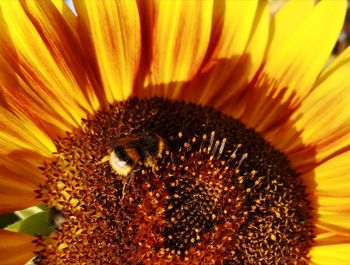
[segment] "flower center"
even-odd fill
[[[291,166],[286,157],[269,144],[254,130],[245,128],[243,124],[210,108],[157,98],[139,100],[132,99],[114,104],[83,121],[82,127],[69,134],[65,138],[57,140],[57,157],[55,161],[45,166],[43,171],[48,180],[39,192],[48,207],[56,207],[65,218],[49,237],[37,239],[42,249],[35,260],[39,264],[161,264],[168,262],[172,264],[268,264],[307,264],[309,251],[313,236],[312,210],[299,175]]]

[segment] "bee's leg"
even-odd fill
[[[125,189],[128,183],[129,179],[129,177],[125,179],[124,179],[123,183],[122,192],[121,200],[125,199],[124,198],[125,193]]]
[[[123,200],[125,195],[126,189],[126,188],[129,184],[131,179],[132,179],[133,175],[132,173],[128,173],[130,174],[127,176],[123,182],[122,193],[121,201],[122,200]]]
[[[152,168],[152,170],[153,174],[157,177],[159,177],[157,173],[155,171],[155,166],[150,167]]]
[[[131,169],[129,174],[127,176],[123,182],[122,193],[121,201],[122,200],[123,200],[125,195],[126,187],[129,185],[130,181],[133,181],[134,177],[133,169],[134,170],[136,166],[136,163]]]

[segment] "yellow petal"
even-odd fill
[[[157,91],[159,95],[174,98],[180,93],[181,85],[170,88],[166,85],[175,82],[182,82],[190,80],[197,72],[205,56],[209,43],[212,23],[213,1],[156,1],[153,11],[154,21],[152,35],[152,48],[150,72],[145,81],[145,86],[154,85],[165,84],[164,89]],[[148,93],[156,93],[151,91]]]
[[[100,74],[108,102],[126,99],[131,93],[135,77],[137,73],[139,65],[141,45],[141,33],[138,9],[135,1],[114,1],[75,1],[74,4],[78,15],[79,33],[87,54],[91,55],[90,60],[96,59],[96,67],[94,70]]]
[[[219,39],[212,56],[212,60],[216,60],[230,58],[242,54],[245,49],[250,36],[254,33],[255,29],[252,30],[252,26],[257,13],[258,1],[249,1],[239,0],[237,1],[226,1],[224,4],[224,13],[215,14],[224,21],[219,21],[216,23],[222,23],[222,31]],[[263,8],[267,5],[264,5],[260,8]]]
[[[36,239],[35,237],[18,233],[15,233],[3,230],[0,230],[0,264],[7,265],[17,265],[24,264],[34,257],[35,245],[32,241]]]
[[[317,151],[317,161],[321,161],[332,156],[341,150],[345,151],[350,142],[350,111],[349,107],[350,103],[350,95],[349,91],[350,87],[349,80],[350,65],[349,58],[349,51],[341,60],[337,67],[333,67],[331,72],[327,70],[321,77],[315,88],[303,102],[299,109],[295,113],[293,118],[297,120],[295,124],[296,128],[303,133],[301,136],[305,143],[316,147]]]
[[[340,235],[350,236],[350,216],[348,211],[342,212],[329,211],[318,209],[317,213],[318,215],[316,226],[326,230]]]
[[[259,3],[252,27],[251,31],[252,31],[248,41],[248,43],[245,49],[244,54],[249,54],[251,62],[251,68],[249,72],[248,79],[250,81],[256,73],[256,72],[261,65],[262,61],[265,56],[269,34],[269,19],[268,6],[265,1],[259,1]]]
[[[350,263],[350,255],[349,257],[350,249],[350,244],[331,244],[333,245],[317,246],[313,247],[310,252],[311,260],[311,264],[320,265],[349,265]]]
[[[318,202],[319,206],[318,206],[320,211],[338,212],[343,213],[350,213],[350,197],[341,197],[343,198],[338,197],[322,196],[318,196]]]
[[[340,55],[336,56],[329,66],[326,68],[324,70],[321,75],[318,79],[318,83],[320,83],[329,76],[331,75],[335,72],[345,64],[349,64],[350,52],[350,47],[349,47],[343,51]]]
[[[264,132],[264,136],[278,148],[287,154],[294,166],[298,167],[299,171],[306,172],[313,169],[318,163],[337,157],[341,153],[349,151],[350,139],[350,115],[348,107],[350,103],[348,75],[350,68],[349,57],[350,59],[350,48],[348,48],[320,76],[313,90],[302,103],[300,107],[296,109],[291,117],[283,120],[268,132]],[[304,146],[308,146],[308,156],[305,155],[307,150]],[[288,109],[279,113],[287,113]]]
[[[345,152],[317,166],[310,172],[305,174],[305,178],[314,179],[316,184],[315,191],[317,195],[321,196],[342,197],[350,197],[350,176],[349,178],[350,170],[350,152]]]
[[[86,117],[87,112],[92,113],[98,103],[91,87],[91,80],[87,77],[83,55],[77,38],[60,14],[50,1],[39,2],[35,1],[22,2],[16,1],[0,1],[0,8],[3,15],[0,22],[0,52],[4,60],[16,75],[18,82],[22,88],[17,87],[16,91],[12,86],[4,86],[8,93],[15,92],[30,106],[32,101],[41,105],[44,114],[53,110],[70,123],[71,127],[79,125],[82,117]]]
[[[279,49],[282,44],[286,46],[287,40],[290,36],[297,28],[302,21],[309,15],[312,10],[314,5],[314,1],[310,0],[302,0],[304,1],[296,0],[291,0],[286,2],[284,6],[272,17],[271,22],[271,31],[272,31],[267,58],[269,58]]]
[[[346,8],[346,1],[320,1],[306,17],[295,27],[294,31],[289,33],[284,42],[275,44],[276,48],[272,50],[264,68],[264,72],[279,82],[278,87],[278,91],[288,86],[288,90],[284,97],[282,102],[287,100],[295,91],[298,97],[293,104],[296,104],[310,92],[312,86],[324,65],[338,37],[343,24]],[[332,23],[329,22],[329,17],[332,17]]]

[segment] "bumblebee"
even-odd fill
[[[148,167],[153,167],[157,158],[160,158],[165,147],[165,142],[159,135],[155,134],[147,133],[142,134],[122,136],[117,139],[111,145],[112,150],[110,154],[109,161],[111,166],[115,172],[119,175],[123,176],[127,176],[136,166],[139,162]]]
[[[148,167],[154,167],[157,158],[161,158],[162,153],[166,146],[165,142],[162,137],[156,134],[147,132],[147,133],[127,135],[118,137],[115,141],[110,144],[111,150],[109,157],[109,163],[113,170],[119,175],[125,177],[123,187],[122,194],[122,198],[124,195],[125,188],[130,178],[132,177],[133,171],[137,166],[140,163]]]

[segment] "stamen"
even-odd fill
[[[239,149],[242,145],[240,144],[238,144],[236,148],[232,154],[230,156],[228,160],[228,163],[235,161],[235,160],[237,156],[237,154],[236,154]]]
[[[237,171],[239,169],[243,162],[248,156],[248,153],[244,153],[238,163],[238,165],[236,169]]]
[[[210,142],[208,148],[208,153],[210,153],[212,147],[215,139],[215,131],[212,131],[211,133]]]
[[[214,147],[211,153],[210,160],[212,160],[215,156],[217,150],[220,144],[220,142],[218,139],[215,143]]]
[[[221,145],[219,151],[219,156],[218,157],[220,158],[224,150],[225,146],[225,144],[227,140],[225,137],[221,143]]]

